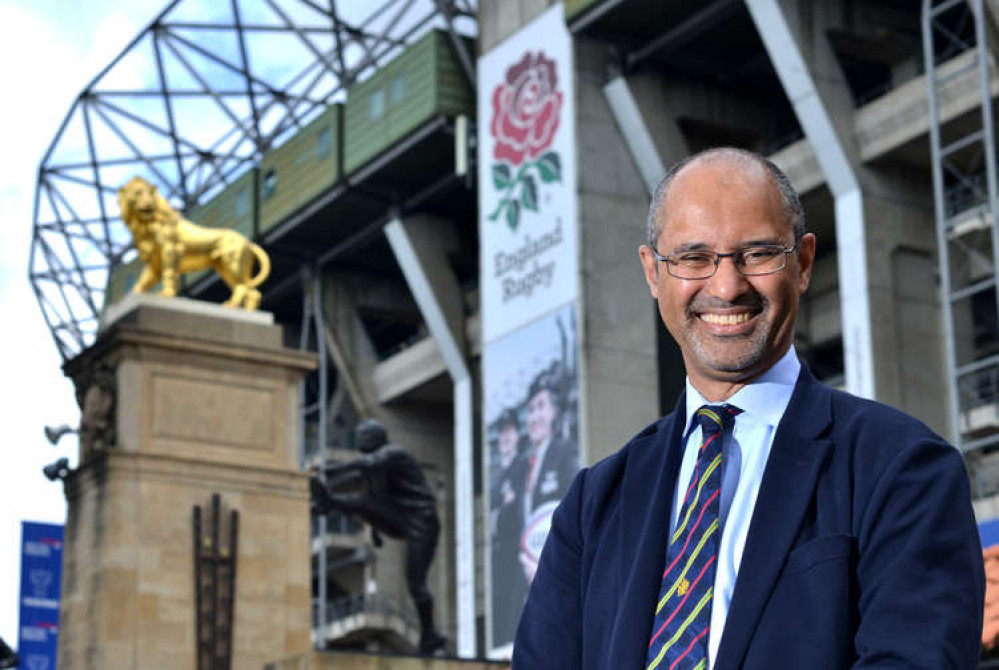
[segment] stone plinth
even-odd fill
[[[193,507],[199,505],[209,538],[212,494],[220,494],[223,509],[239,511],[235,590],[232,668],[249,668],[310,650],[310,573],[307,475],[298,469],[298,381],[315,363],[311,356],[282,348],[280,327],[271,324],[270,315],[247,313],[185,300],[135,296],[107,315],[104,331],[94,345],[64,366],[83,400],[80,467],[65,481],[68,504],[60,620],[59,663],[60,669],[196,668],[196,624]],[[94,391],[101,372],[112,381],[111,393]]]
[[[312,652],[265,665],[263,670],[509,670],[510,664],[505,662],[478,660],[465,660],[450,658],[432,658],[412,656],[340,652]]]

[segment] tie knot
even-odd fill
[[[729,404],[721,405],[705,405],[700,407],[695,413],[700,423],[703,435],[706,436],[731,428],[734,423],[734,417],[743,411],[739,408]]]

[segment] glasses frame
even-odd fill
[[[669,276],[680,279],[689,280],[703,280],[712,278],[717,272],[722,259],[731,257],[736,270],[745,277],[762,276],[779,272],[786,268],[788,254],[796,252],[800,243],[796,241],[791,247],[784,247],[779,244],[770,245],[760,244],[742,248],[732,252],[723,253],[707,250],[697,250],[702,253],[715,255],[713,271],[709,274],[701,277],[684,277],[674,274],[671,269],[671,264],[678,264],[673,254],[661,255],[651,243],[646,245],[658,261],[664,263]],[[744,263],[740,263],[738,259],[746,250],[761,247],[783,250],[783,262],[780,267],[762,272],[747,272]]]

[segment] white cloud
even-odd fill
[[[4,327],[0,349],[0,440],[4,446],[0,477],[0,635],[14,647],[17,643],[20,525],[21,520],[63,522],[66,510],[60,485],[46,481],[40,467],[62,456],[74,456],[75,440],[66,437],[58,449],[49,446],[42,433],[45,424],[76,423],[79,416],[71,384],[62,376],[58,354],[27,281],[28,248],[30,243],[35,179],[39,161],[74,99],[91,78],[162,8],[162,0],[137,2],[111,9],[108,2],[75,3],[64,0],[43,0],[32,3],[0,2],[0,60],[10,66],[0,69],[0,84],[6,92],[4,105],[0,105],[0,127],[4,128],[4,154],[0,164],[0,211],[4,221],[0,241],[0,298]]]

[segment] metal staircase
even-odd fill
[[[999,445],[999,299],[995,269],[999,251],[999,230],[996,213],[997,199],[996,152],[990,87],[993,62],[988,47],[990,20],[982,0],[924,0],[922,11],[925,68],[927,73],[930,141],[944,327],[952,437],[969,464],[977,497],[994,492],[999,484],[999,467],[992,473],[986,456]],[[979,75],[978,104],[970,113],[953,112],[954,82],[976,69]]]

